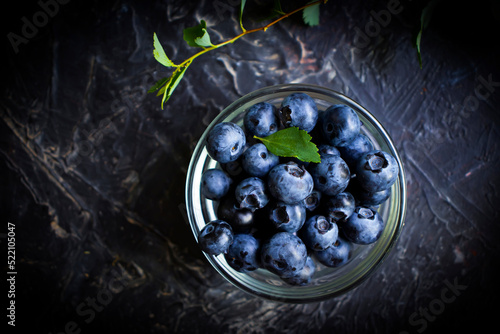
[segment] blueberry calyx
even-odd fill
[[[242,201],[240,205],[240,208],[248,208],[257,207],[260,203],[258,198],[257,195],[253,194],[248,194],[250,195],[245,196]]]
[[[280,223],[281,224],[285,224],[289,222],[290,220],[289,216],[287,212],[286,207],[282,206],[273,210],[273,217],[275,220],[275,221]]]
[[[302,178],[304,176],[305,172],[305,170],[303,166],[299,166],[295,164],[290,164],[285,166],[285,170],[291,175],[298,178]]]
[[[344,220],[346,218],[346,214],[344,212],[340,211],[331,211],[330,214],[333,218],[339,221]]]
[[[374,154],[369,156],[366,163],[365,168],[372,171],[376,173],[380,172],[385,168],[388,166],[388,162],[385,158],[381,153],[376,153]]]
[[[316,206],[318,202],[318,199],[315,197],[310,195],[310,196],[307,197],[305,203],[309,206]]]
[[[332,227],[332,224],[329,222],[323,217],[322,217],[318,219],[315,225],[315,227],[318,231],[320,234],[324,234],[329,231]]]
[[[372,219],[374,219],[375,215],[375,213],[372,209],[366,208],[359,208],[358,212],[357,213],[359,218]]]
[[[205,234],[208,236],[209,235],[214,231],[214,227],[210,225],[205,229]]]

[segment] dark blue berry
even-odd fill
[[[249,175],[253,176],[262,177],[266,175],[271,169],[279,163],[279,157],[268,151],[265,145],[261,143],[258,143],[253,145],[244,152],[242,158],[242,167]]]
[[[292,233],[286,232],[279,232],[275,234],[268,240],[263,243],[261,251],[261,264],[264,268],[281,277],[290,277],[301,271],[305,265],[307,257],[307,249],[302,240]]]
[[[207,198],[211,200],[217,200],[221,198],[227,194],[229,190],[232,183],[232,179],[223,171],[219,169],[209,169],[204,172],[202,176],[201,183],[201,193]]]
[[[252,210],[244,208],[239,208],[239,205],[234,197],[235,196],[226,196],[220,200],[219,204],[217,208],[217,217],[220,219],[225,221],[230,224],[232,228],[235,233],[246,233],[250,232],[255,222],[254,217],[254,213]]]
[[[235,197],[238,204],[240,208],[246,208],[252,210],[252,211],[263,208],[269,201],[269,197],[267,191],[266,185],[262,179],[255,177],[249,177],[240,182],[236,187],[235,192]]]
[[[348,143],[360,132],[361,122],[358,115],[353,109],[346,105],[340,104],[333,105],[326,109],[321,115],[322,134],[324,138],[329,144],[337,147],[340,146],[344,146]]]
[[[211,158],[221,163],[227,163],[231,161],[234,161],[243,153],[246,142],[245,134],[241,127],[234,123],[230,122],[223,122],[215,125],[208,134],[206,141],[206,148]]]
[[[202,250],[208,254],[216,256],[222,253],[226,253],[229,247],[233,242],[234,235],[231,226],[226,222],[218,219],[210,222],[203,227],[198,236],[198,242]]]
[[[362,155],[357,162],[355,170],[357,180],[360,186],[367,191],[372,193],[381,191],[390,187],[396,180],[399,173],[399,167],[395,158],[390,154],[384,151],[378,150],[374,150]]]
[[[354,211],[356,204],[354,196],[348,192],[342,192],[334,196],[327,198],[325,201],[325,208],[328,216],[332,219],[337,222],[342,222],[348,218]]]
[[[276,202],[270,207],[269,214],[269,220],[274,229],[278,231],[290,232],[292,233],[298,231],[303,225],[306,219],[306,212],[305,207],[298,203],[292,204],[287,204],[283,202]]]
[[[359,206],[355,208],[354,212],[341,226],[344,236],[350,241],[357,244],[362,244],[364,245],[373,243],[378,240],[382,233],[385,225],[383,220],[377,211],[371,208]]]
[[[313,250],[323,250],[329,247],[337,240],[338,234],[338,226],[330,219],[324,216],[320,215],[316,215],[306,220],[305,224],[299,232],[298,235],[302,240],[306,246]]]
[[[390,197],[391,193],[391,188],[389,187],[380,191],[373,192],[367,191],[360,186],[358,182],[357,178],[353,178],[348,186],[348,190],[355,196],[356,206],[361,206],[374,207],[379,205],[383,203]]]
[[[262,138],[270,135],[278,130],[278,121],[276,108],[272,104],[265,102],[259,102],[249,108],[246,112],[244,118],[244,125],[247,132],[250,137],[257,136]]]
[[[292,93],[283,100],[279,112],[279,118],[284,127],[297,127],[308,132],[314,128],[318,119],[318,110],[315,102],[310,96],[304,93]]]
[[[339,267],[346,264],[349,260],[351,256],[353,246],[351,242],[342,238],[343,237],[338,237],[338,239],[328,248],[324,250],[314,252],[315,256],[319,262],[328,267]]]
[[[228,251],[225,255],[225,259],[230,266],[237,271],[242,273],[253,271],[259,268],[260,262],[260,241],[250,234],[235,234],[233,243],[229,247]]]
[[[316,270],[316,266],[312,258],[308,256],[306,260],[306,262],[302,270],[290,277],[286,278],[282,278],[282,280],[291,285],[298,286],[304,286],[309,284]]]
[[[318,208],[321,202],[322,194],[319,190],[313,189],[313,190],[310,195],[309,195],[302,201],[302,205],[307,209],[305,210],[312,212]]]
[[[330,155],[323,155],[320,163],[311,164],[308,169],[314,181],[314,187],[326,195],[333,196],[345,190],[350,180],[350,171],[346,163],[340,156]]]
[[[280,164],[271,169],[268,175],[268,187],[271,194],[280,201],[290,204],[300,202],[310,195],[313,189],[314,185],[313,179],[307,170],[302,166],[300,166],[292,162],[284,164]]]
[[[374,149],[371,140],[364,134],[360,133],[354,137],[352,141],[351,141],[344,146],[337,147],[340,152],[341,156],[351,169],[354,167],[359,159],[363,154],[371,151]]]

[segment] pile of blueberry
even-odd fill
[[[269,270],[291,285],[307,285],[316,271],[315,259],[325,266],[338,267],[347,263],[351,257],[353,244],[366,245],[378,240],[384,229],[384,222],[376,208],[390,197],[390,187],[397,179],[399,170],[397,162],[391,154],[375,149],[369,138],[360,132],[361,122],[356,112],[346,105],[340,104],[333,105],[323,111],[319,111],[313,99],[305,93],[294,93],[283,99],[280,108],[266,102],[257,103],[246,110],[243,128],[232,122],[219,123],[209,132],[206,141],[206,148],[209,154],[221,167],[206,170],[202,176],[201,191],[206,198],[217,202],[217,219],[208,223],[200,232],[198,240],[203,251],[212,255],[224,254],[227,263],[238,272],[247,272],[262,268]],[[306,163],[293,158],[279,157],[269,152],[265,145],[253,139],[254,135],[263,138],[283,128],[292,126],[307,131],[317,145],[321,159],[321,163]]]

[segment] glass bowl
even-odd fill
[[[240,98],[223,110],[210,124],[201,137],[193,153],[189,166],[186,183],[186,206],[188,219],[194,236],[197,241],[199,232],[207,223],[217,218],[217,202],[204,198],[200,190],[201,178],[204,171],[211,168],[220,168],[219,164],[209,156],[205,147],[205,141],[208,133],[218,123],[230,121],[243,127],[244,112],[253,104],[264,101],[278,106],[285,97],[295,92],[304,92],[314,99],[320,111],[334,104],[346,104],[357,112],[362,123],[361,132],[365,134],[372,140],[374,147],[392,153],[399,165],[399,177],[392,186],[390,198],[377,209],[385,221],[385,228],[380,238],[374,244],[354,246],[351,260],[346,264],[338,268],[330,268],[317,263],[316,271],[310,284],[306,286],[291,286],[275,275],[264,269],[259,269],[249,273],[239,273],[228,265],[223,255],[213,256],[204,253],[211,265],[226,279],[235,286],[249,293],[269,300],[293,303],[303,303],[320,301],[335,297],[357,286],[371,275],[381,264],[394,246],[403,227],[406,207],[406,190],[405,175],[399,154],[388,133],[372,114],[356,102],[335,91],[318,86],[302,84],[284,84],[262,88]]]

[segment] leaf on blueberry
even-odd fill
[[[267,148],[273,154],[284,157],[295,157],[302,161],[318,163],[321,161],[317,146],[311,141],[312,137],[304,130],[301,130],[297,127],[289,127],[276,132],[264,138],[254,136],[254,138],[259,139]]]
[[[206,22],[203,20],[201,20],[200,24],[196,26],[184,29],[183,32],[183,37],[189,46],[196,47],[201,47],[203,48],[213,46],[211,42],[210,37],[206,28]]]

